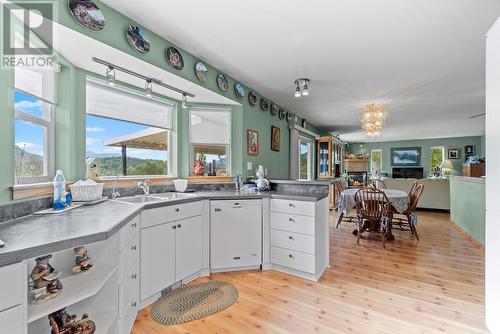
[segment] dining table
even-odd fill
[[[391,209],[393,213],[402,213],[407,208],[409,203],[409,199],[408,194],[404,191],[396,189],[379,189],[384,192],[388,199],[391,204]],[[349,188],[341,192],[340,197],[337,208],[339,213],[339,217],[338,220],[339,222],[346,216],[356,207],[355,196],[356,192],[360,190],[360,188]],[[389,232],[386,239],[392,240],[394,239],[389,227]],[[357,235],[357,229],[352,233]]]

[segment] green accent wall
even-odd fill
[[[475,178],[468,178],[450,177],[450,219],[464,230],[479,243],[485,245],[485,182],[482,180],[475,180]]]
[[[221,72],[204,61],[190,54],[149,30],[145,30],[151,45],[151,52],[143,56],[134,50],[127,41],[125,31],[128,26],[137,23],[99,1],[94,1],[101,9],[106,20],[106,27],[101,32],[92,32],[79,25],[72,17],[67,7],[67,1],[58,1],[58,11],[57,22],[82,34],[93,38],[128,54],[202,86],[216,93],[238,102],[240,106],[231,106],[232,116],[232,138],[231,161],[233,175],[237,170],[245,177],[252,174],[247,172],[247,162],[251,161],[255,170],[260,163],[266,167],[270,178],[285,179],[289,177],[289,158],[290,142],[288,126],[286,121],[261,110],[259,106],[251,107],[248,102],[247,95],[252,89],[245,86],[245,97],[240,100],[234,95],[234,86],[238,81],[228,76],[229,88],[227,92],[219,91],[216,82],[216,76]],[[61,72],[56,74],[55,119],[55,169],[62,169],[69,181],[85,177],[85,81],[88,73],[74,66],[59,55],[58,60],[62,66]],[[0,162],[0,203],[9,202],[11,198],[11,189],[14,179],[14,75],[12,70],[0,69],[0,90],[2,94],[0,101],[0,151],[2,155]],[[177,113],[174,117],[174,135],[173,144],[174,156],[177,151],[177,159],[173,167],[175,173],[182,177],[189,175],[190,165],[189,158],[187,113],[179,107],[179,101],[174,101],[177,105]],[[181,71],[174,70],[165,60],[164,54],[165,48],[175,46],[182,54],[185,66]],[[258,156],[248,156],[246,149],[246,129],[258,130],[260,137],[260,151]],[[271,151],[271,129],[273,125],[281,128],[281,147],[279,152]],[[194,66],[200,60],[204,62],[208,69],[208,81],[202,84],[195,75]],[[326,134],[308,123],[307,128],[322,135]],[[263,96],[256,92],[258,100]]]
[[[420,166],[424,168],[424,177],[430,175],[430,148],[436,146],[444,146],[445,150],[445,159],[447,159],[448,153],[448,149],[455,148],[459,148],[461,151],[461,159],[449,160],[453,163],[454,169],[452,172],[453,175],[462,175],[462,165],[465,159],[464,148],[467,145],[476,145],[476,154],[481,156],[482,148],[482,141],[480,136],[475,136],[473,137],[440,138],[432,139],[398,141],[377,142],[357,143],[350,143],[347,148],[347,153],[358,154],[362,153],[369,155],[371,150],[376,149],[382,149],[382,154],[383,158],[382,165],[382,171],[391,175],[392,171],[391,160],[391,148],[406,147],[421,147],[421,162]]]

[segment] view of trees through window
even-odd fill
[[[86,134],[86,145],[87,157],[91,159],[95,159],[100,176],[131,175],[168,175],[168,157],[169,131],[165,129],[152,127],[119,120],[95,116],[91,115],[87,115]],[[125,157],[126,167],[124,171],[123,160],[124,155]]]
[[[431,172],[436,170],[442,163],[444,159],[444,147],[432,147],[431,150]]]
[[[382,150],[378,149],[371,151],[371,170],[372,174],[378,174],[381,172],[382,168]]]

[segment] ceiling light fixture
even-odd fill
[[[108,66],[108,69],[106,70],[107,84],[110,86],[114,86],[115,84],[115,71],[113,66]]]
[[[152,96],[152,81],[150,80],[146,80],[145,85],[145,95],[149,98],[153,97]]]
[[[365,132],[367,136],[371,138],[381,136],[381,132],[388,116],[389,112],[388,105],[386,104],[376,104],[371,104],[363,107],[360,120],[362,128]]]
[[[310,80],[306,78],[300,78],[296,80],[295,81],[295,92],[294,96],[296,97],[307,96],[309,95],[309,92]]]
[[[183,109],[187,109],[188,107],[188,103],[186,94],[183,94],[182,97],[182,107]]]

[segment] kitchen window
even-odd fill
[[[374,176],[379,176],[382,170],[382,149],[372,149],[370,153],[370,164],[371,174]]]
[[[431,163],[430,167],[431,173],[438,168],[440,168],[440,165],[443,163],[444,159],[444,152],[445,150],[443,146],[434,146],[436,147],[431,147],[431,153],[430,151],[431,157]]]
[[[231,120],[231,114],[229,110],[221,109],[199,108],[192,108],[189,110],[190,128],[190,156],[191,166],[190,175],[195,176],[229,176],[231,168],[230,162]]]
[[[298,169],[299,167],[299,175],[298,180],[312,180],[312,145],[311,141],[306,139],[300,138],[298,148],[299,164]]]
[[[50,181],[53,176],[53,154],[54,150],[53,135],[53,123],[54,101],[53,97],[54,81],[54,74],[52,70],[39,70],[15,67],[15,126],[14,130],[15,174],[15,184],[25,184],[45,182]]]
[[[117,88],[112,88],[97,82],[88,80],[87,86],[86,147],[87,167],[92,173],[100,177],[109,177],[118,175],[129,176],[163,176],[172,175],[171,137],[173,105]]]

